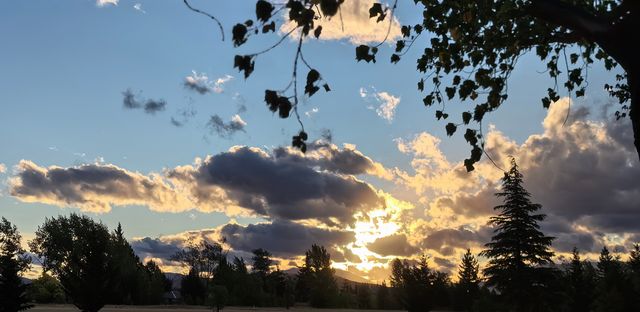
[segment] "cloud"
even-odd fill
[[[140,99],[138,95],[137,97],[130,88],[122,92],[123,98],[123,104],[124,108],[129,109],[138,109],[143,108],[146,113],[150,114],[154,114],[161,111],[165,110],[167,104],[165,100],[161,99],[157,100],[149,99]]]
[[[343,165],[339,158],[330,154],[313,154],[314,159],[307,161],[301,153],[291,157],[287,156],[289,150],[283,149],[271,154],[258,148],[246,147],[233,147],[228,151],[196,160],[194,164],[167,169],[162,174],[154,173],[146,175],[103,163],[88,164],[65,168],[56,166],[42,167],[24,159],[18,164],[16,174],[9,179],[9,190],[11,195],[24,202],[36,202],[65,207],[77,207],[84,211],[102,213],[110,211],[113,206],[141,205],[159,212],[181,212],[193,209],[204,212],[220,211],[230,215],[260,216],[270,220],[301,220],[318,222],[333,225],[353,222],[356,213],[385,206],[385,200],[372,186],[346,173],[338,173]],[[344,153],[359,155],[356,150],[341,150],[334,146],[333,155]],[[335,171],[323,170],[318,167],[319,163]],[[325,161],[321,157],[331,157]]]
[[[219,234],[226,239],[226,243],[230,245],[234,250],[249,252],[257,248],[264,248],[268,250],[278,257],[287,257],[298,256],[304,253],[313,244],[319,244],[327,247],[339,245],[343,245],[354,240],[354,236],[353,232],[341,230],[335,230],[306,226],[286,220],[276,220],[271,223],[266,223],[250,224],[246,226],[235,224],[227,224],[222,227]]]
[[[321,25],[322,29],[321,40],[347,40],[355,45],[377,42],[383,41],[388,29],[389,31],[388,41],[392,42],[401,36],[400,27],[398,20],[394,18],[389,29],[389,17],[382,22],[377,23],[375,18],[369,18],[369,10],[376,1],[372,0],[350,0],[344,2],[341,6],[341,12],[330,19],[321,19],[313,22],[317,25]],[[288,32],[294,26],[286,24],[281,27],[281,31]]]
[[[380,92],[375,95],[376,99],[382,104],[376,109],[376,113],[382,118],[389,122],[393,121],[394,115],[395,115],[395,111],[400,102],[400,98],[392,95],[386,92]]]
[[[99,7],[104,7],[110,5],[112,5],[117,6],[119,1],[120,0],[96,0],[96,5]]]
[[[0,164],[0,174],[2,174],[6,172],[6,168],[5,164],[1,163]]]
[[[209,201],[209,187],[217,187],[225,190],[228,197],[247,209],[253,210],[256,214],[291,220],[301,220],[314,219],[329,223],[342,222],[351,222],[355,212],[365,210],[383,205],[383,201],[371,186],[353,177],[315,170],[299,158],[270,155],[259,148],[235,147],[226,152],[211,156],[195,166],[184,166],[168,172],[169,177],[191,183],[192,197],[201,202]]]
[[[17,175],[11,178],[9,182],[11,195],[25,202],[35,202],[49,204],[63,207],[72,206],[88,212],[103,213],[110,211],[112,205],[145,205],[156,211],[182,211],[191,208],[190,203],[183,198],[173,187],[159,176],[154,174],[147,176],[138,173],[125,170],[112,165],[100,164],[90,164],[67,168],[52,166],[47,168],[41,167],[30,161],[22,160],[17,166]]]
[[[630,127],[627,121],[616,121],[606,115],[601,121],[588,120],[589,110],[583,107],[572,107],[573,112],[568,122],[564,124],[569,103],[567,98],[552,104],[542,124],[543,129],[541,133],[531,135],[521,143],[517,143],[491,125],[486,135],[485,150],[501,168],[509,168],[509,155],[514,155],[524,176],[525,186],[532,194],[532,201],[542,205],[547,218],[541,228],[549,235],[556,237],[552,248],[559,252],[568,252],[575,246],[585,251],[597,251],[604,244],[613,244],[605,239],[609,234],[626,239],[638,234],[637,225],[640,221],[640,213],[635,204],[640,201],[640,167],[632,142]],[[496,213],[493,209],[500,201],[494,194],[499,190],[502,172],[484,158],[473,173],[466,173],[461,162],[454,162],[447,159],[439,148],[440,140],[427,133],[422,133],[409,140],[397,139],[399,151],[414,156],[411,163],[413,172],[395,170],[397,182],[414,191],[426,208],[424,219],[420,220],[421,226],[409,227],[408,234],[421,239],[421,248],[434,250],[444,256],[457,256],[461,249],[468,247],[479,247],[490,240],[491,234],[485,225],[489,217]]]
[[[168,261],[176,252],[181,250],[190,244],[206,241],[210,243],[224,241],[225,246],[230,249],[232,253],[237,255],[250,254],[254,249],[263,248],[271,252],[275,257],[284,258],[293,258],[302,255],[313,244],[320,244],[330,249],[334,246],[341,246],[354,240],[354,233],[345,230],[320,228],[305,225],[285,220],[275,220],[271,222],[267,222],[245,225],[240,225],[236,223],[228,223],[215,228],[189,231],[171,235],[166,235],[156,238],[145,237],[132,239],[131,245],[135,252],[142,258],[156,258]]]
[[[383,256],[388,256],[392,255],[397,256],[410,256],[418,252],[420,250],[409,243],[405,234],[396,234],[377,239],[377,240],[367,246],[368,249]]]
[[[356,175],[367,174],[384,179],[391,180],[393,176],[392,172],[379,163],[374,161],[357,150],[355,145],[345,144],[342,149],[326,140],[318,140],[308,144],[308,150],[304,154],[293,148],[277,148],[273,151],[276,158],[295,162],[304,163],[311,167],[317,167],[321,169],[337,173],[349,175]]]
[[[473,246],[482,245],[490,240],[491,236],[491,229],[484,227],[477,232],[461,227],[456,229],[449,228],[441,229],[435,229],[429,233],[421,243],[421,247],[437,251],[441,254],[447,256],[451,255],[454,249],[465,249],[473,247]]]
[[[234,77],[230,75],[226,75],[217,79],[214,81],[210,80],[208,76],[204,73],[199,73],[195,71],[192,71],[192,74],[186,77],[183,83],[184,87],[188,89],[196,92],[203,95],[211,92],[218,93],[223,93],[225,84],[233,79]]]
[[[380,105],[376,108],[370,106],[369,109],[375,109],[378,116],[384,119],[390,123],[393,121],[395,115],[395,111],[397,107],[400,103],[400,97],[397,97],[387,92],[377,92],[374,87],[372,92],[364,88],[360,88],[359,93],[361,97],[367,100],[371,99]]]
[[[142,4],[141,3],[137,3],[133,5],[133,8],[137,11],[142,12],[140,13],[146,14],[147,12],[142,8]]]
[[[143,259],[148,258],[158,258],[166,260],[170,260],[173,255],[182,250],[182,242],[175,240],[169,240],[158,238],[143,237],[145,238],[133,239],[130,243],[132,248],[139,257]]]
[[[210,119],[207,124],[207,126],[213,134],[214,132],[221,137],[228,138],[238,132],[246,132],[244,127],[248,124],[238,115],[234,115],[228,123],[223,120],[219,115],[215,114]]]

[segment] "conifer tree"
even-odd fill
[[[459,265],[458,280],[457,286],[458,290],[459,300],[461,307],[467,311],[470,311],[479,289],[479,279],[478,275],[479,271],[479,263],[468,248],[466,252],[463,256],[461,264]]]
[[[554,275],[552,269],[548,267],[552,262],[553,252],[549,249],[554,238],[547,236],[540,231],[539,222],[544,220],[545,215],[537,213],[542,207],[538,204],[532,203],[530,199],[531,195],[523,186],[523,176],[519,171],[515,159],[511,160],[512,167],[504,176],[502,180],[502,190],[495,195],[503,200],[504,203],[493,208],[501,213],[496,216],[492,217],[489,224],[495,227],[491,242],[486,244],[487,249],[480,254],[490,259],[484,271],[488,285],[496,287],[507,304],[514,307],[516,311],[534,311],[540,309],[540,305],[549,302],[545,297],[548,293],[548,287]]]
[[[575,312],[590,311],[591,303],[593,299],[593,283],[585,271],[585,266],[581,259],[578,249],[574,247],[572,254],[572,258],[567,269],[566,276],[568,287],[569,310]]]
[[[640,243],[635,243],[630,253],[630,256],[628,262],[629,271],[633,287],[633,291],[635,300],[633,304],[634,304],[635,309],[640,311]]]
[[[614,312],[633,311],[632,305],[632,291],[630,282],[624,271],[623,264],[618,257],[611,254],[606,246],[602,249],[597,266],[597,273],[598,279],[597,292],[598,294],[595,303],[595,311],[602,312]]]
[[[29,267],[30,261],[20,243],[21,237],[16,226],[11,224],[8,220],[3,217],[0,221],[0,312],[12,312],[26,310],[32,307],[28,302],[26,294],[26,286],[19,275]]]

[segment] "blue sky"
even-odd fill
[[[15,223],[28,238],[46,217],[81,211],[73,203],[68,207],[42,202],[25,202],[9,193],[20,160],[28,160],[41,167],[58,166],[66,168],[88,164],[109,164],[145,175],[193,164],[195,159],[226,152],[234,145],[258,147],[265,151],[290,144],[290,137],[299,130],[295,119],[280,119],[270,113],[263,101],[263,89],[282,89],[290,77],[294,43],[288,42],[257,59],[255,73],[246,81],[233,67],[233,55],[257,51],[275,42],[278,35],[258,36],[240,48],[234,48],[229,40],[222,42],[217,27],[209,20],[188,10],[180,1],[120,0],[117,5],[98,6],[95,1],[0,1],[0,102],[4,110],[0,117],[0,163],[7,168],[0,176],[3,182],[0,200],[0,214]],[[324,129],[330,129],[335,146],[341,148],[344,143],[355,144],[358,152],[386,168],[419,175],[415,160],[421,157],[419,152],[401,152],[398,139],[418,147],[418,134],[425,133],[442,141],[435,147],[452,168],[431,168],[433,172],[460,169],[459,162],[467,156],[468,148],[460,134],[448,139],[444,133],[444,123],[434,120],[435,109],[425,109],[415,83],[421,78],[413,63],[421,48],[414,49],[397,65],[388,64],[391,47],[383,48],[376,65],[355,62],[352,29],[346,29],[341,40],[311,40],[304,45],[305,57],[320,71],[333,90],[305,100],[299,110],[312,140],[319,138]],[[540,98],[552,83],[542,71],[545,65],[531,55],[522,58],[509,83],[509,99],[500,110],[485,119],[485,132],[491,124],[507,138],[521,144],[547,129],[541,123],[549,114],[541,105]],[[233,219],[242,225],[271,220],[263,215],[230,215],[223,211],[208,212],[189,210],[176,213],[154,212],[144,205],[122,206],[114,205],[110,212],[98,214],[84,211],[113,227],[121,221],[128,237],[159,237],[221,226]],[[432,201],[447,192],[436,187],[426,191],[417,191],[396,179],[386,179],[362,174],[361,178],[374,188],[411,204],[413,218],[436,219]],[[587,96],[573,105],[591,107],[590,126],[604,120],[598,111],[610,101],[601,87],[615,76],[597,63],[589,73]],[[253,16],[254,1],[193,1],[193,5],[215,14],[224,23],[228,38],[232,25]],[[223,92],[202,95],[185,88],[183,83],[192,72],[204,73],[213,81],[231,74],[234,78],[221,85]],[[153,115],[123,108],[123,92],[129,88],[141,98],[166,100],[166,109]],[[215,113],[227,122],[237,113],[246,124],[244,130],[222,138],[207,128],[207,122]],[[392,121],[381,118],[375,111],[383,102],[377,94],[384,92],[399,99]],[[397,12],[400,22],[413,22],[420,11],[408,2],[402,4]],[[186,109],[198,112],[185,125],[176,128],[170,121]],[[420,226],[398,221],[401,232],[408,236]],[[456,114],[473,104],[454,102],[448,105]],[[616,232],[620,242],[638,232],[627,229]],[[457,191],[478,194],[485,189],[462,187]],[[491,180],[496,171],[487,174],[481,179]],[[355,5],[366,6],[368,1],[354,1]],[[246,105],[246,112],[237,111],[240,104]],[[440,252],[439,257],[458,255]],[[361,97],[362,87],[369,95]],[[139,3],[143,11],[133,8]],[[318,112],[305,116],[315,108]]]

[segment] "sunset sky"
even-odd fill
[[[306,58],[331,86],[331,91],[303,99],[299,112],[312,142],[306,155],[288,146],[299,128],[294,118],[281,119],[271,113],[263,101],[265,89],[284,89],[291,76],[295,42],[289,41],[256,59],[256,72],[247,80],[233,68],[233,55],[259,51],[278,41],[278,34],[255,36],[247,44],[235,49],[229,39],[232,26],[254,16],[255,0],[225,1],[192,0],[192,5],[216,15],[225,26],[226,42],[213,21],[188,10],[180,0],[92,0],[70,1],[0,1],[0,214],[16,224],[27,242],[45,218],[73,212],[87,214],[113,228],[120,222],[135,251],[144,259],[157,259],[165,270],[182,270],[167,259],[190,241],[224,239],[231,253],[247,258],[252,249],[263,247],[275,254],[282,269],[301,264],[301,256],[312,243],[322,244],[330,250],[335,267],[376,282],[388,279],[388,262],[396,257],[407,258],[429,255],[432,267],[455,273],[458,260],[467,247],[478,253],[492,235],[486,224],[497,202],[494,196],[503,173],[484,157],[473,173],[466,173],[461,161],[470,153],[461,133],[447,138],[443,122],[434,118],[436,108],[425,109],[415,83],[422,77],[414,63],[424,46],[418,43],[397,66],[388,63],[393,46],[382,46],[377,64],[356,63],[354,46],[383,39],[388,24],[368,20],[368,9],[374,0],[347,0],[343,6],[344,31],[337,20],[325,21],[322,40],[309,40],[303,47]],[[542,227],[546,234],[557,237],[552,248],[561,256],[576,246],[594,259],[604,245],[623,255],[633,242],[640,241],[640,163],[633,147],[630,121],[612,118],[619,106],[604,92],[603,84],[615,82],[615,72],[607,72],[599,62],[589,69],[587,96],[576,100],[561,88],[562,99],[544,110],[540,99],[553,84],[544,71],[546,66],[533,55],[523,56],[509,82],[509,98],[497,112],[485,117],[486,150],[500,167],[507,168],[510,154],[517,160],[525,177],[525,185],[548,216]],[[399,35],[399,24],[416,22],[422,12],[410,1],[401,1],[390,37]],[[458,116],[474,104],[455,100],[447,105],[450,116]]]

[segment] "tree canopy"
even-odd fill
[[[425,93],[423,104],[428,107],[435,106],[435,119],[446,121],[445,130],[449,137],[464,127],[464,138],[471,147],[470,156],[463,161],[467,171],[472,171],[485,152],[482,122],[486,114],[497,110],[507,99],[509,78],[522,56],[534,52],[546,66],[551,82],[548,90],[541,90],[541,104],[546,108],[559,97],[561,87],[577,98],[585,95],[589,68],[599,59],[608,71],[618,67],[624,72],[616,76],[616,82],[604,86],[611,96],[617,99],[622,106],[615,114],[618,119],[629,117],[632,122],[635,146],[640,158],[640,111],[637,107],[637,95],[639,66],[632,44],[637,41],[636,29],[640,29],[640,3],[630,0],[594,0],[586,1],[564,0],[412,0],[424,14],[421,22],[401,26],[401,38],[397,40],[389,59],[393,64],[401,61],[409,49],[423,47],[423,52],[416,61],[416,68],[422,77],[417,83],[417,89]],[[263,0],[257,0],[255,10],[255,17],[232,26],[232,43],[237,47],[246,43],[254,35],[276,32],[284,25],[292,25],[275,44],[255,53],[234,55],[234,66],[248,79],[256,68],[259,56],[269,52],[290,37],[297,43],[290,80],[282,89],[267,89],[264,98],[269,110],[284,118],[295,116],[301,127],[300,132],[292,138],[292,145],[305,151],[308,137],[297,110],[300,96],[312,96],[321,90],[330,91],[329,83],[323,79],[319,69],[312,67],[304,56],[302,48],[306,40],[322,37],[322,26],[316,22],[321,19],[341,18],[340,10],[345,0],[292,0],[278,4]],[[388,22],[390,28],[399,1],[395,0],[388,7],[376,1],[369,10],[369,16],[379,22]],[[381,45],[390,39],[388,31],[383,41],[373,45],[360,45],[355,48],[355,60],[375,64]],[[471,102],[471,106],[458,117],[449,116],[446,103],[454,99]],[[183,0],[189,9],[213,19],[220,28],[224,41],[224,29],[215,16],[195,8]]]

